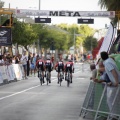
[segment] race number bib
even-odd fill
[[[59,62],[59,65],[62,65],[62,62]]]
[[[48,59],[47,63],[49,64],[50,62]]]
[[[42,62],[39,62],[39,65],[42,65]]]
[[[70,64],[67,64],[67,67],[70,67]]]

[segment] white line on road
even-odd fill
[[[19,92],[17,92],[13,94],[3,97],[0,98],[0,100],[4,100],[3,99],[11,97],[22,93],[35,88],[41,86],[39,85],[32,87]]]
[[[36,85],[38,86],[31,87],[27,89],[14,93],[10,95],[5,96],[0,98],[0,100],[4,100],[3,99],[11,97],[25,92],[38,87],[41,85]],[[80,72],[81,71],[78,71],[73,74]],[[56,81],[56,79],[55,79],[51,81]],[[55,78],[57,77],[52,77]]]
[[[31,87],[27,89],[20,91],[10,95],[6,96],[0,98],[0,100],[4,100],[3,99],[11,97],[25,92],[38,87],[41,85],[36,85],[38,86]],[[55,79],[53,80],[51,81],[53,81],[57,80]]]

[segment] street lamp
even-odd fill
[[[39,11],[40,9],[40,3],[41,5],[40,0],[39,1]]]

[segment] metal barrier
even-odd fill
[[[100,106],[99,104],[100,104],[102,100],[106,90],[106,85],[105,84],[95,83],[92,81],[91,81],[88,89],[86,95],[85,99],[81,108],[80,115],[80,117],[81,115],[84,119],[87,114],[88,113],[92,113],[93,117],[97,117],[96,118],[99,116],[95,114],[97,113],[98,114],[97,112]],[[104,116],[103,114],[102,116]]]
[[[108,120],[112,120],[114,117],[116,120],[120,120],[120,85],[117,87],[113,87],[107,86],[107,84],[106,83],[102,84],[98,83],[94,83],[92,80],[90,83],[86,94],[85,99],[81,108],[80,115],[80,117],[81,115],[84,119],[87,114],[87,113],[91,113],[91,115],[93,115],[94,120],[101,119],[99,120],[104,120],[102,119],[100,118],[106,118]]]
[[[103,88],[101,96],[99,96],[100,98],[99,104],[98,102],[96,107],[97,107],[96,113],[94,117],[94,120],[96,120],[100,118],[107,118],[107,117],[109,113],[109,108],[107,102],[107,94],[106,96],[107,92],[107,85],[105,84],[100,84],[105,87]]]
[[[13,64],[9,65],[5,66],[6,65],[0,66],[0,85],[5,84],[3,83],[8,83],[13,81],[22,80],[24,76],[24,72],[23,67],[21,64]]]
[[[114,118],[117,120],[120,120],[120,84],[117,89],[116,94],[113,101],[112,108],[109,115],[108,116],[107,120],[110,120]]]
[[[83,103],[82,108],[81,106],[80,117],[82,114],[84,118],[89,110],[87,110],[91,107],[93,101],[92,98],[94,98],[90,96],[94,96],[94,92],[95,84],[92,82],[90,82],[86,95]],[[89,101],[90,101],[90,102],[89,103]],[[90,104],[91,102],[91,105]]]

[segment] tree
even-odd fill
[[[95,30],[92,28],[91,28],[87,25],[80,25],[74,24],[70,25],[66,24],[60,24],[57,26],[64,30],[66,30],[69,34],[68,33],[69,40],[69,44],[68,42],[69,49],[72,45],[73,47],[74,41],[74,34],[78,34],[79,35],[75,37],[76,48],[79,48],[80,44],[82,44],[85,39],[85,37],[89,36],[93,34]]]
[[[23,22],[21,22],[17,20],[15,20],[15,24],[16,23],[14,27],[12,29],[12,38],[13,44],[18,43],[16,44],[24,46],[26,50],[28,49],[27,46],[33,44],[36,39],[36,34],[33,30],[31,25],[29,24],[27,24]]]
[[[98,43],[96,38],[93,38],[93,36],[90,36],[86,37],[86,38],[83,43],[84,48],[88,51],[92,51],[96,46],[97,48],[97,45]]]
[[[33,27],[34,32],[37,34],[39,41],[41,47],[45,49],[47,49],[51,47],[52,42],[53,42],[56,49],[61,50],[65,50],[67,49],[68,51],[68,45],[67,47],[68,43],[68,36],[63,32],[58,30],[58,28],[57,30],[55,26],[50,26],[43,24],[34,24]]]
[[[4,2],[2,1],[0,1],[0,7],[1,9],[4,5]]]
[[[98,4],[101,6],[101,9],[105,9],[104,8],[108,10],[109,11],[120,11],[120,5],[119,7],[120,3],[120,0],[110,0],[112,1],[106,0],[99,0]],[[116,14],[115,18],[112,19],[113,23],[116,24],[118,23],[116,22],[120,22],[118,20],[118,16]]]

